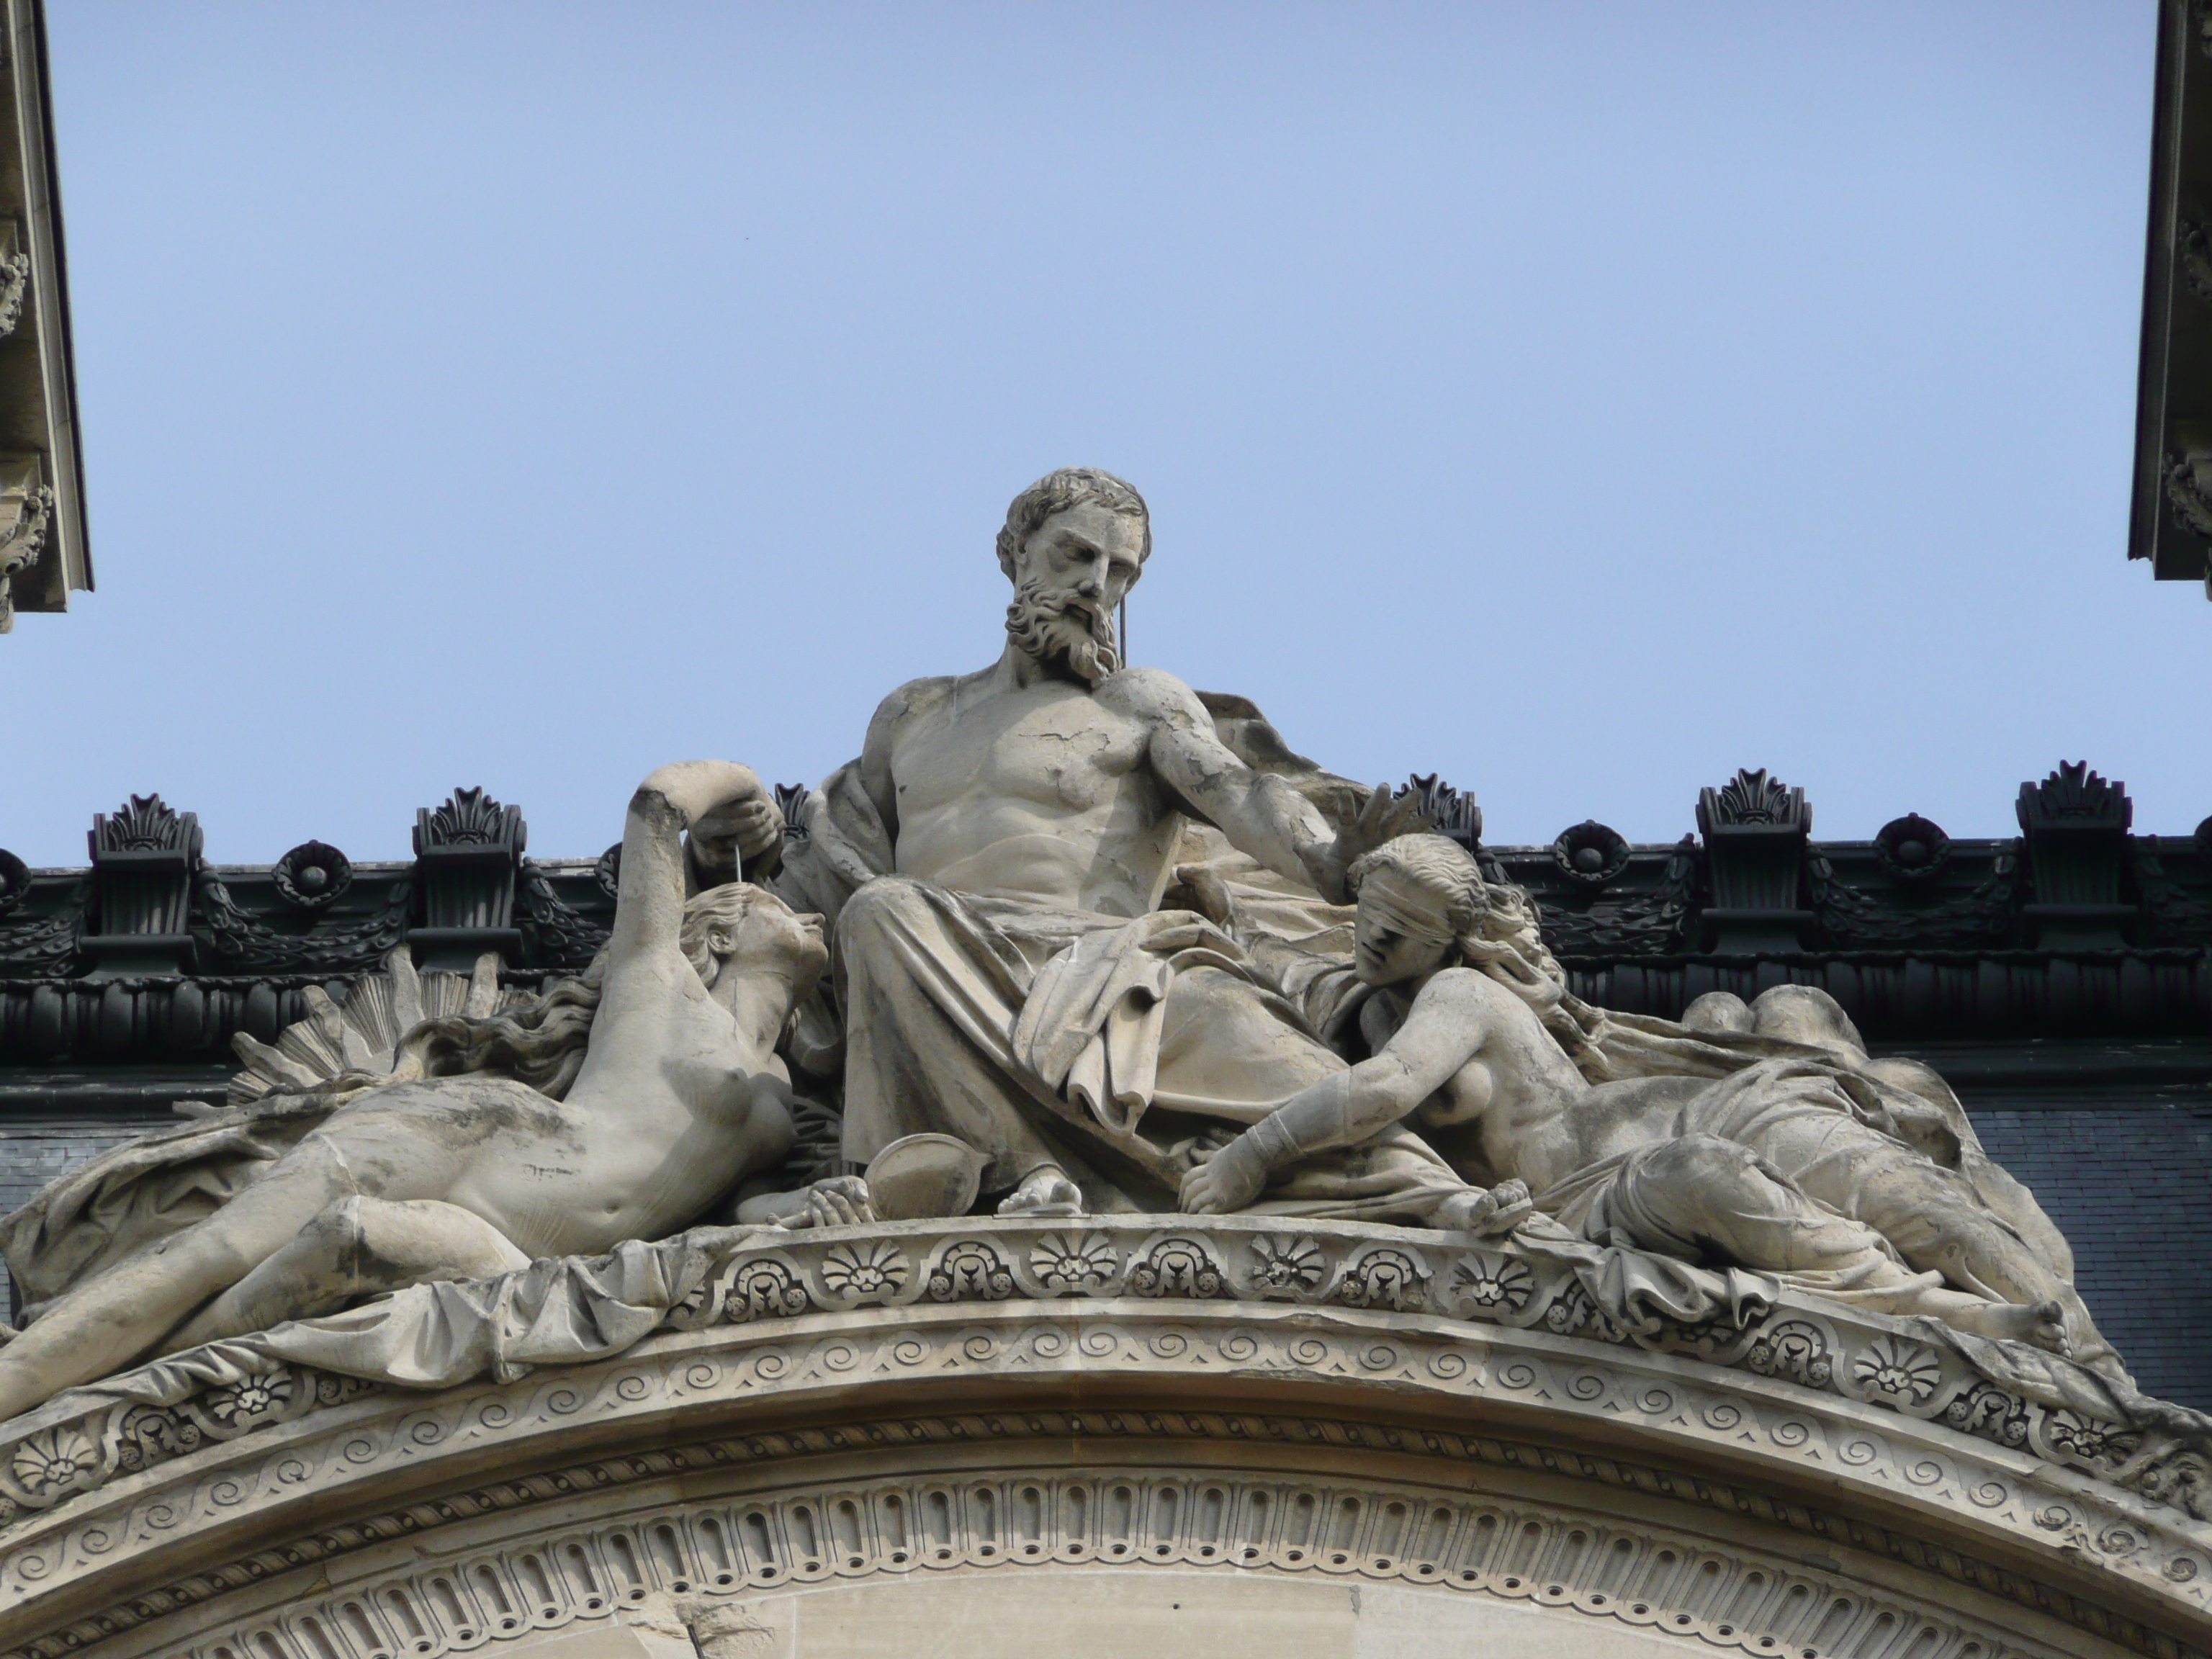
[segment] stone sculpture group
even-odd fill
[[[1599,1282],[1725,1304],[1748,1274],[1848,1304],[2064,1354],[2132,1391],[2073,1286],[2069,1249],[2027,1191],[1985,1156],[1952,1091],[1917,1061],[1871,1058],[1834,1000],[1804,987],[1701,999],[1680,1023],[1603,1011],[1571,995],[1532,905],[1386,789],[1364,790],[1291,753],[1252,706],[1120,661],[1113,620],[1152,547],[1145,502],[1111,474],[1070,468],[1016,496],[997,543],[1013,592],[999,660],[978,672],[912,682],[884,699],[857,757],[784,810],[744,766],[692,761],[652,773],[629,805],[612,939],[582,978],[414,1025],[392,1050],[125,1147],[67,1176],[0,1227],[30,1318],[0,1354],[0,1418],[131,1366],[416,1286],[522,1280],[537,1261],[603,1255],[629,1241],[873,1224],[889,1205],[884,1175],[912,1147],[947,1150],[999,1217],[1249,1212],[1553,1241],[1607,1259]],[[353,1328],[374,1354],[349,1369],[421,1382],[450,1377],[453,1304],[398,1344],[389,1319]],[[532,1321],[589,1324],[591,1307],[540,1297]]]

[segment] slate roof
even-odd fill
[[[2133,1103],[2123,1097],[2075,1106],[1969,1104],[1970,1114],[1988,1152],[2031,1188],[2076,1252],[2076,1284],[2101,1328],[2125,1358],[2146,1394],[2212,1412],[2212,1097],[2199,1103]]]

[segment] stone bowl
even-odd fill
[[[903,1137],[884,1147],[869,1164],[864,1175],[875,1210],[887,1222],[964,1216],[975,1201],[987,1158],[958,1139],[941,1133],[926,1133]]]

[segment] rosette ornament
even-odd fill
[[[289,849],[271,869],[272,882],[282,899],[295,908],[312,910],[325,907],[345,891],[353,880],[352,866],[343,854],[333,847],[313,840]]]
[[[1877,862],[1886,873],[1897,879],[1917,882],[1930,878],[1942,869],[1951,856],[1951,840],[1937,824],[1917,814],[1910,814],[1887,823],[1877,834],[1874,845]]]
[[[1562,832],[1552,846],[1553,862],[1562,874],[1577,884],[1592,889],[1601,888],[1619,878],[1626,869],[1630,854],[1629,844],[1619,832],[1595,820],[1587,820]]]

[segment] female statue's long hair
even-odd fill
[[[563,1098],[582,1067],[592,1020],[602,996],[606,960],[604,948],[581,975],[555,980],[528,1002],[507,1012],[482,1017],[451,1016],[419,1023],[400,1042],[395,1057],[395,1076],[441,1077],[485,1073],[517,1079],[556,1100]]]
[[[1360,858],[1347,874],[1354,893],[1366,877],[1381,869],[1397,874],[1432,901],[1453,938],[1453,949],[1461,964],[1478,969],[1522,997],[1584,1075],[1598,1079],[1612,1071],[1595,1041],[1604,1024],[1604,1014],[1571,993],[1565,971],[1541,940],[1537,909],[1523,888],[1485,880],[1474,857],[1455,842],[1434,832],[1398,836]]]

